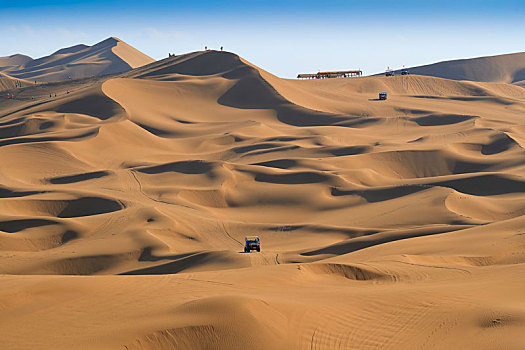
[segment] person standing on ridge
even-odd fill
[[[220,50],[223,51],[223,46],[222,47],[221,45]]]

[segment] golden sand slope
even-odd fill
[[[525,89],[513,85],[463,82],[420,76],[294,81],[277,78],[230,53],[206,51],[166,59],[113,78],[24,88],[16,101],[0,101],[0,256],[0,340],[4,348],[194,349],[198,348],[309,349],[523,348],[525,274],[525,118]],[[262,253],[241,253],[244,235],[260,235]],[[389,91],[388,101],[377,101],[377,91]]]
[[[126,43],[115,37],[111,37],[92,46],[80,45],[62,49],[48,56],[33,60],[24,60],[28,56],[17,55],[5,58],[0,58],[0,71],[20,79],[26,79],[32,81],[44,82],[61,81],[71,79],[76,79],[123,72],[135,68],[154,62],[154,60]],[[2,59],[11,66],[2,67]],[[23,62],[16,65],[11,65],[18,62]]]

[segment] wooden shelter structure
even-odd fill
[[[297,78],[300,79],[313,79],[336,78],[357,77],[362,75],[362,71],[360,70],[350,70],[348,71],[334,71],[320,72],[312,74],[298,74]]]

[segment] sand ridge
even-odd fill
[[[522,348],[525,313],[522,302],[525,253],[524,214],[525,180],[524,123],[525,91],[521,86],[501,83],[464,82],[424,76],[372,77],[302,81],[280,79],[229,52],[205,51],[172,57],[114,76],[23,88],[15,101],[0,101],[0,161],[10,166],[0,169],[0,338],[7,348],[69,348],[77,346],[106,349],[211,348],[268,349],[331,348]],[[256,234],[262,238],[262,253],[242,253],[244,235]],[[377,101],[377,92],[389,91],[388,101]],[[47,91],[60,91],[58,97],[47,98]]]

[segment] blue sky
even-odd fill
[[[0,9],[0,57],[22,52],[35,58],[49,54],[61,48],[81,43],[91,45],[110,36],[116,36],[156,59],[166,57],[168,52],[181,53],[198,50],[206,46],[213,48],[224,46],[226,50],[235,52],[257,65],[279,76],[292,77],[301,72],[360,68],[367,74],[381,72],[388,66],[396,68],[430,63],[442,60],[525,51],[525,45],[522,36],[525,31],[525,1],[461,0],[428,0],[370,1],[334,0],[242,1],[236,0],[214,1],[106,1],[64,0],[38,1],[20,0],[3,3]]]

